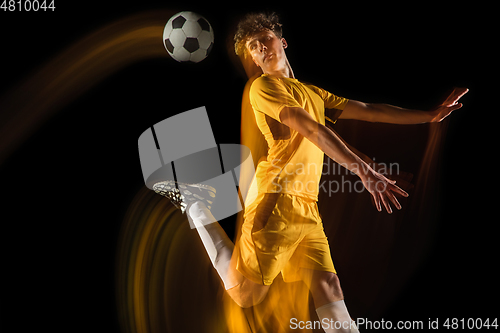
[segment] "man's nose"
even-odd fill
[[[263,43],[260,43],[260,51],[263,52],[265,50],[267,50],[267,46]]]

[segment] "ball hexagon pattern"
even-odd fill
[[[183,11],[174,15],[170,18],[165,26],[163,35],[164,45],[171,57],[180,62],[199,62],[206,58],[212,49],[214,41],[214,35],[212,27],[206,19],[197,13],[187,11]]]

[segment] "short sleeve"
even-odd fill
[[[335,124],[338,119],[342,113],[343,111],[344,110],[336,109],[327,109],[329,108],[325,109],[325,120]]]
[[[250,102],[255,111],[261,112],[280,122],[279,114],[284,107],[301,107],[284,84],[275,78],[267,76],[262,76],[254,81],[250,89]]]
[[[308,86],[313,90],[322,98],[324,102],[325,112],[325,120],[335,124],[347,104],[349,100],[343,97],[338,96],[331,93],[321,88],[312,85]]]
[[[323,99],[325,109],[332,109],[343,110],[347,104],[349,100],[343,97],[338,96],[331,93],[321,88],[314,86],[308,86],[312,89]]]

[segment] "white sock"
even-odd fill
[[[344,300],[341,300],[324,305],[316,309],[319,318],[326,333],[353,332],[351,333],[359,332],[356,327],[349,314],[345,304]]]
[[[216,220],[203,202],[195,202],[189,209],[188,213],[193,222],[212,263],[214,267],[217,271],[223,282],[226,290],[230,289],[241,283],[241,274],[234,269],[230,269],[230,264],[233,251],[234,245],[227,235],[224,230]]]

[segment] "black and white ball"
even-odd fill
[[[184,11],[174,15],[170,18],[165,26],[163,35],[164,45],[171,57],[180,62],[199,62],[206,58],[212,49],[214,41],[214,34],[211,26],[205,18],[195,12]]]

